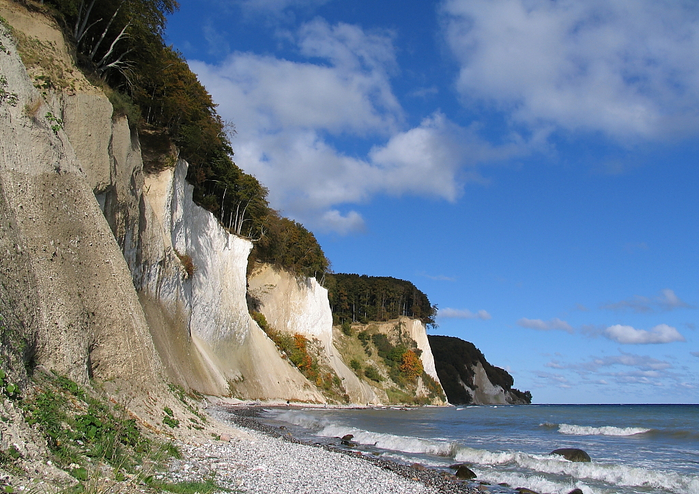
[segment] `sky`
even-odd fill
[[[180,51],[213,97],[222,118],[236,127],[232,140],[236,163],[268,187],[270,205],[313,231],[336,271],[409,279],[439,307],[437,326],[428,333],[456,336],[474,343],[491,363],[510,371],[518,389],[532,391],[534,403],[699,403],[699,3],[692,0],[351,0],[180,0],[180,10],[168,19],[167,41]]]

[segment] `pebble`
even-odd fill
[[[204,444],[180,444],[183,459],[171,462],[167,477],[170,482],[196,481],[212,477],[220,487],[236,492],[265,493],[332,494],[363,494],[368,492],[380,494],[437,494],[478,493],[477,489],[470,485],[447,478],[443,472],[429,469],[419,469],[374,457],[359,456],[355,453],[328,446],[306,444],[254,419],[255,412],[241,411],[232,416],[229,411],[209,408],[208,412],[221,421],[229,423],[243,432],[240,437],[226,435],[226,441],[214,441]]]

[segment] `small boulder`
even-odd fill
[[[413,463],[410,467],[418,471],[425,471],[426,469],[427,468],[423,465],[419,463]]]
[[[550,453],[562,456],[568,460],[574,462],[591,462],[590,456],[584,451],[580,449],[572,448],[563,448],[557,449]]]
[[[578,488],[575,489],[569,492],[569,494],[584,494],[582,490]]]
[[[476,478],[476,474],[466,465],[459,465],[456,470],[455,475],[458,479],[469,480]]]
[[[344,441],[349,441],[355,437],[351,434],[347,434],[341,437],[343,438],[340,438]]]
[[[515,489],[519,494],[540,494],[535,491],[531,490],[527,488],[520,487]]]

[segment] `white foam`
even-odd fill
[[[560,424],[558,429],[560,433],[568,435],[592,435],[615,436],[630,436],[649,432],[651,429],[636,427],[628,427],[624,428],[609,426],[595,427],[566,424]]]
[[[485,471],[475,470],[478,480],[489,482],[493,484],[504,483],[512,486],[523,487],[536,492],[544,492],[554,494],[566,494],[577,488],[582,490],[584,494],[596,494],[595,490],[581,482],[558,482],[545,478],[540,475],[527,476],[522,474],[511,472],[505,472]]]
[[[488,467],[510,465],[530,471],[534,474],[543,474],[564,476],[580,480],[599,482],[612,486],[653,488],[680,494],[699,494],[699,476],[682,475],[675,472],[656,470],[625,465],[609,464],[594,462],[571,462],[558,455],[536,455],[513,451],[503,452],[493,452],[471,448],[460,448],[455,457],[456,461],[465,462]],[[554,490],[538,489],[528,486],[528,488],[539,491],[558,492]]]
[[[328,437],[341,437],[347,434],[351,434],[354,436],[352,441],[359,444],[372,446],[383,449],[406,453],[419,454],[430,454],[440,456],[453,456],[456,446],[453,442],[432,440],[413,437],[373,432],[334,424],[329,424],[317,433],[321,436]]]
[[[312,415],[294,410],[270,410],[266,411],[276,420],[292,424],[314,431],[318,431],[330,423],[327,419],[318,418]]]

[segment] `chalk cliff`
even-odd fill
[[[522,392],[512,387],[515,381],[508,372],[489,363],[481,351],[477,349],[474,344],[455,337],[430,335],[429,339],[440,380],[451,404],[526,404],[531,402],[531,394],[527,392]]]
[[[265,264],[256,264],[247,277],[251,242],[226,231],[211,213],[193,203],[191,186],[186,182],[187,162],[178,159],[174,167],[149,175],[144,172],[140,140],[125,117],[116,115],[108,98],[77,71],[55,23],[4,0],[0,0],[0,15],[32,36],[50,53],[50,60],[68,80],[63,87],[39,91],[34,82],[52,67],[33,67],[28,73],[7,30],[0,28],[0,68],[4,77],[0,119],[0,314],[18,340],[1,350],[21,375],[20,353],[26,364],[45,366],[86,385],[93,377],[114,389],[148,390],[153,396],[166,394],[166,381],[203,394],[260,400],[290,400],[324,404],[329,398],[290,362],[249,314],[249,303],[254,301],[271,326],[288,334],[301,334],[319,349],[318,357],[337,378],[347,403],[374,404],[389,403],[388,391],[356,370],[337,346],[344,337],[334,324],[326,290],[314,279],[299,278]],[[396,324],[418,351],[424,372],[439,386],[439,375],[423,322],[402,318],[384,328],[387,335]],[[472,370],[477,383],[474,402],[502,402],[484,367]],[[430,393],[420,377],[414,392],[424,397]],[[392,400],[412,398],[404,394]]]

